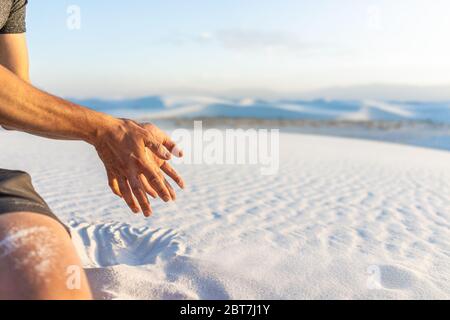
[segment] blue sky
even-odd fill
[[[382,84],[430,86],[450,85],[450,46],[448,38],[450,2],[445,0],[371,0],[324,0],[320,1],[286,0],[169,0],[165,1],[143,0],[120,1],[92,0],[30,0],[28,11],[28,34],[33,81],[39,86],[60,95],[76,97],[125,97],[177,93],[245,94],[253,95],[274,92],[286,94],[337,86],[352,86],[378,83]],[[70,30],[66,23],[73,15],[67,11],[72,4],[80,7],[80,30]]]

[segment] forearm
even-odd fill
[[[0,125],[17,130],[47,137],[72,140],[83,140],[91,143],[110,126],[113,126],[117,120],[109,116],[69,102],[46,93],[35,88],[15,75],[5,68],[0,65]]]

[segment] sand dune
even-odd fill
[[[57,214],[72,227],[75,243],[83,259],[97,299],[154,299],[273,299],[332,298],[336,299],[365,298],[450,298],[450,153],[441,151],[377,142],[281,133],[281,167],[278,175],[262,177],[258,166],[214,166],[181,164],[177,167],[188,183],[188,187],[174,204],[153,203],[155,215],[151,220],[132,215],[120,201],[108,191],[102,166],[91,148],[79,142],[61,143],[20,134],[0,131],[0,167],[25,169],[32,174],[37,188]]]
[[[232,118],[280,119],[315,120],[380,121],[429,121],[435,123],[450,123],[450,102],[414,102],[367,100],[326,100],[322,99],[314,100],[282,99],[241,99],[194,96],[179,97],[173,96],[152,96],[135,99],[113,100],[73,100],[78,103],[96,109],[124,117],[137,118],[165,119],[170,118],[196,119],[209,117]]]

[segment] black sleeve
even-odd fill
[[[2,29],[0,29],[0,34],[15,34],[22,33],[26,32],[26,24],[25,20],[26,14],[26,6],[28,2],[27,0],[14,0],[8,19]]]

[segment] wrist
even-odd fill
[[[87,133],[83,140],[88,143],[94,146],[98,145],[104,138],[107,135],[115,130],[122,124],[123,120],[119,119],[106,114],[99,113],[97,117],[92,121],[90,123],[90,128]]]

